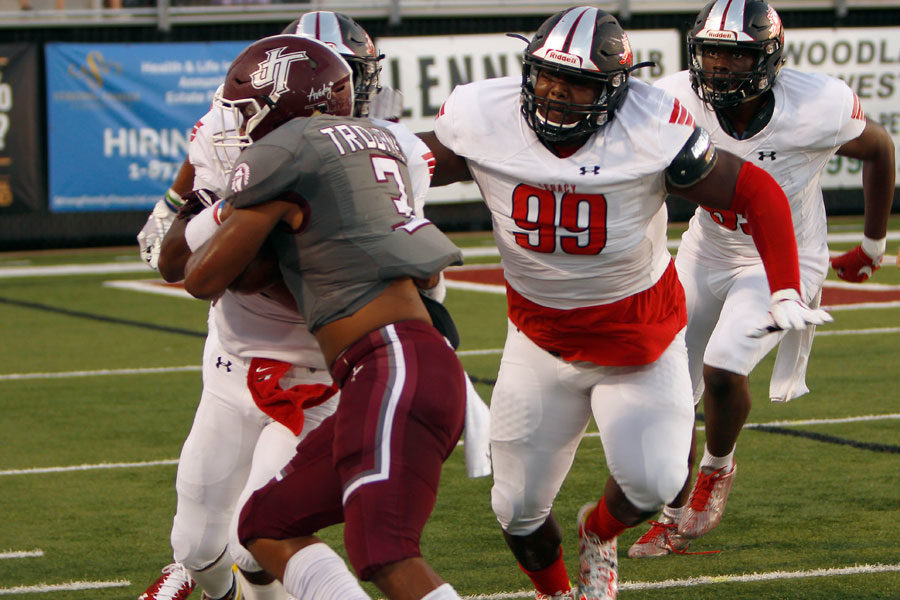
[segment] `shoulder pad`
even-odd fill
[[[714,167],[717,157],[716,148],[712,143],[708,134],[703,128],[697,126],[682,148],[666,169],[666,180],[675,187],[689,187],[704,178]]]

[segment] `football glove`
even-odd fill
[[[861,245],[845,253],[831,259],[831,265],[840,279],[851,282],[865,282],[880,266],[885,252],[885,240],[871,240],[866,238]]]
[[[163,238],[174,221],[177,212],[183,203],[180,195],[170,189],[163,198],[156,203],[144,226],[137,235],[141,258],[154,270],[158,270],[158,264]]]
[[[759,338],[773,332],[792,329],[804,329],[809,325],[820,325],[824,323],[833,321],[833,317],[826,311],[822,309],[813,309],[803,302],[798,292],[791,288],[776,291],[771,296],[771,304],[765,321],[760,325],[748,331],[747,335],[753,338]]]
[[[176,218],[182,220],[190,221],[195,216],[201,212],[206,208],[216,203],[219,199],[216,193],[211,190],[205,189],[196,189],[183,196],[183,204],[178,211]]]
[[[393,122],[398,122],[403,113],[403,93],[383,84],[373,97],[369,107],[369,117],[381,119]]]

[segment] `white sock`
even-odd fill
[[[433,590],[420,600],[461,600],[460,597],[449,583],[444,583],[444,584]]]
[[[677,507],[673,507],[666,505],[662,512],[663,516],[667,517],[671,519],[673,523],[679,523],[682,515],[685,509],[685,506]]]
[[[226,550],[213,564],[201,570],[188,569],[191,575],[201,589],[212,599],[218,599],[223,597],[230,592],[235,582],[234,575],[232,571],[233,563],[230,555]]]
[[[371,600],[339,555],[324,543],[315,543],[305,547],[293,555],[286,565],[283,582],[285,590],[296,598],[314,598],[318,600]]]
[[[732,468],[734,461],[735,446],[731,451],[725,456],[719,457],[712,455],[706,447],[704,450],[704,455],[701,461],[701,468],[708,473],[724,468],[727,472]]]
[[[244,600],[287,600],[287,595],[281,583],[276,580],[268,584],[264,585],[250,583],[245,577],[241,577],[241,582],[242,592]]]

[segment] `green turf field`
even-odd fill
[[[112,287],[107,283],[157,279],[152,271],[131,269],[137,259],[136,247],[82,251],[0,254],[0,516],[0,596],[73,600],[135,599],[171,559],[169,533],[175,502],[175,464],[199,397],[201,349],[205,333],[207,305],[200,301]],[[755,404],[748,421],[760,425],[778,422],[780,429],[753,426],[742,433],[736,454],[740,467],[722,524],[691,549],[718,553],[636,560],[625,558],[626,549],[646,528],[631,529],[620,538],[621,598],[626,600],[697,599],[830,599],[883,600],[900,598],[900,394],[895,386],[900,356],[900,306],[834,311],[835,323],[819,329],[809,371],[810,395],[781,406],[766,400],[771,357],[751,377]],[[507,550],[490,509],[490,479],[466,479],[461,448],[447,462],[437,507],[422,540],[425,556],[464,597],[492,599],[531,598],[530,586]],[[505,298],[495,293],[450,289],[447,302],[462,334],[461,359],[487,400],[497,369],[505,331]],[[579,506],[598,497],[606,474],[600,440],[588,435],[554,509],[567,530],[564,551],[571,575],[578,566],[574,518]],[[893,263],[899,241],[888,241],[888,261],[870,282],[900,288],[900,271]],[[861,233],[861,219],[833,220],[831,232]],[[454,237],[464,247],[491,246],[489,235],[467,234]],[[91,273],[46,271],[54,266],[90,265],[107,272]],[[339,548],[340,528],[331,528],[323,536]],[[849,249],[854,242],[833,243],[832,250]],[[900,218],[893,219],[890,230],[900,231]],[[496,262],[490,256],[467,262]]]

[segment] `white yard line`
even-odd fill
[[[28,475],[67,472],[125,468],[138,468],[177,465],[178,459],[166,459],[154,461],[87,464],[69,466],[0,470],[0,476]],[[776,421],[765,423],[747,423],[743,426],[750,429],[771,426],[788,427],[793,426],[838,424],[856,422],[891,420],[900,419],[900,412],[890,414],[856,416],[837,418],[782,421]],[[585,437],[600,437],[598,432],[585,433]],[[698,425],[697,429],[703,432],[704,426]],[[462,446],[462,441],[458,444]]]
[[[56,467],[49,467],[22,469],[0,470],[0,476],[19,475],[25,475],[81,471],[108,469],[152,467],[174,465],[178,463],[178,459],[163,459],[165,460],[134,462],[110,463],[84,464],[80,465]]]
[[[113,263],[81,264],[38,266],[27,266],[20,261],[5,263],[12,266],[0,267],[0,278],[69,275],[119,273],[137,272],[150,274],[152,272],[144,262],[140,261]],[[462,248],[462,255],[467,258],[495,257],[500,255],[495,246]],[[827,234],[827,242],[832,243],[860,242],[862,238],[861,232]],[[886,237],[888,241],[900,240],[900,231],[889,231]],[[680,244],[680,239],[671,239],[666,242],[669,249],[677,249]],[[889,264],[895,262],[896,256],[886,255],[884,259],[884,264]]]
[[[36,593],[44,593],[62,591],[78,591],[122,587],[127,587],[131,585],[131,582],[126,580],[115,580],[113,581],[72,581],[67,583],[57,584],[47,584],[43,583],[29,586],[18,586],[7,588],[0,588],[0,595],[16,595]]]
[[[0,381],[28,380],[39,379],[51,379],[75,377],[82,377],[116,375],[148,374],[161,373],[200,371],[201,366],[187,365],[189,366],[150,368],[111,369],[84,371],[20,373],[8,374],[0,375]]]
[[[641,590],[664,589],[682,587],[694,587],[704,585],[727,583],[739,583],[810,578],[815,577],[827,577],[869,574],[900,571],[900,564],[886,565],[880,564],[870,565],[866,564],[842,568],[830,568],[801,571],[778,571],[740,575],[704,576],[676,580],[672,579],[656,582],[631,582],[625,581],[619,583],[619,590]],[[534,598],[534,590],[522,590],[517,592],[502,593],[486,595],[463,596],[463,600],[512,600],[520,598]]]
[[[163,284],[161,280],[151,279],[152,280],[108,281],[103,283],[104,286],[113,288],[144,292],[183,298],[194,299],[185,289],[179,286],[168,286]]]
[[[0,268],[0,278],[21,277],[38,277],[68,275],[103,274],[143,272],[149,274],[153,272],[144,262],[130,262],[128,263],[106,263],[39,266],[26,266],[4,267]]]
[[[892,420],[900,419],[900,413],[890,413],[886,414],[823,419],[812,419],[781,421],[776,421],[764,423],[745,423],[743,428],[748,429],[756,429],[768,427],[791,427],[813,425],[822,425],[839,424],[857,422]],[[599,437],[599,432],[586,433],[585,437]],[[699,424],[695,427],[699,431],[705,431],[705,425]]]
[[[40,557],[44,556],[43,550],[38,549],[28,551],[4,551],[0,552],[0,560],[5,559],[27,558],[36,557]]]

